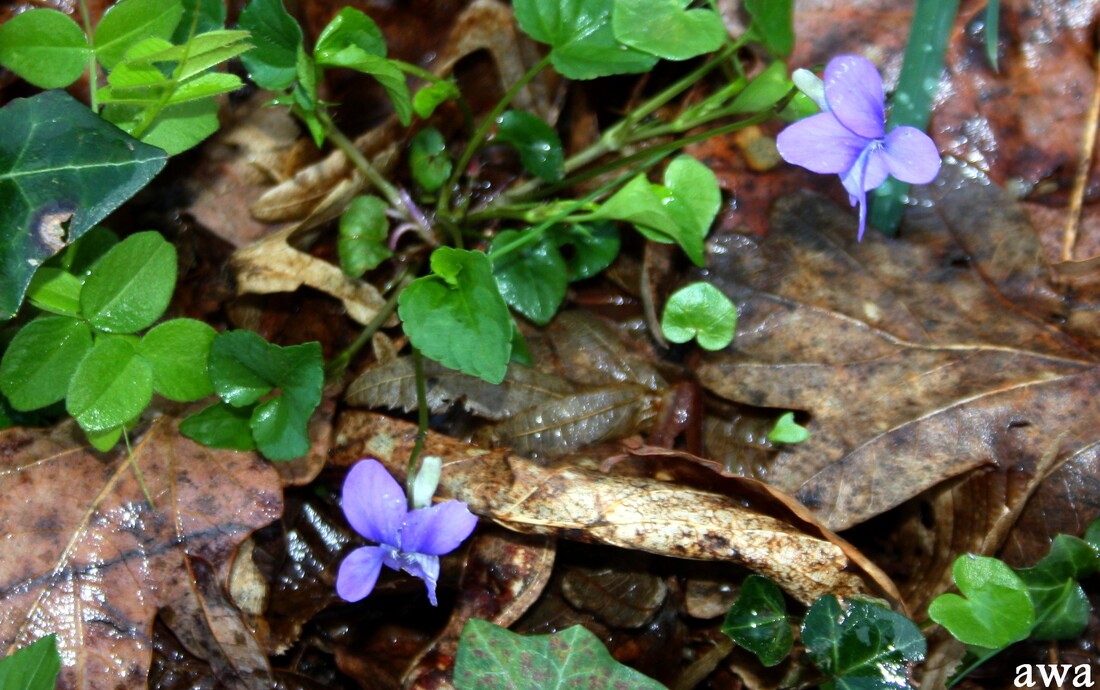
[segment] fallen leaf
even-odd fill
[[[277,518],[283,506],[276,472],[254,454],[206,449],[177,434],[175,420],[162,416],[136,441],[131,465],[123,449],[104,457],[83,446],[79,430],[71,421],[50,430],[12,428],[1,432],[0,494],[6,504],[0,511],[0,529],[7,553],[20,553],[23,557],[0,560],[0,645],[5,652],[49,633],[56,633],[63,662],[61,683],[64,687],[107,688],[146,683],[152,651],[153,621],[160,607],[176,606],[194,612],[191,596],[208,600],[227,585],[228,563],[238,545],[254,530]],[[204,567],[217,574],[217,581],[198,585],[192,575]],[[135,474],[135,464],[140,470],[156,507],[149,506]],[[206,625],[223,630],[217,612],[202,612]]]

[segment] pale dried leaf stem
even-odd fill
[[[1082,139],[1080,161],[1071,191],[1067,222],[1064,229],[1061,256],[1062,261],[1072,261],[1079,227],[1081,212],[1096,140],[1097,129],[1100,124],[1100,51],[1098,51],[1094,63],[1095,78],[1093,94],[1087,114]]]

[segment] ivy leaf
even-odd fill
[[[516,18],[521,29],[533,39],[551,46],[550,59],[557,71],[571,79],[589,79],[617,74],[648,72],[657,62],[657,57],[622,44],[614,36],[611,17],[614,0],[516,0],[513,5]]]
[[[432,115],[440,104],[449,100],[456,99],[461,95],[457,87],[451,80],[441,80],[423,87],[414,94],[412,103],[413,109],[420,118],[427,119]]]
[[[750,30],[751,35],[759,39],[774,57],[787,57],[793,49],[794,42],[793,19],[793,0],[745,0],[744,6],[752,19]]]
[[[372,195],[360,195],[354,199],[339,220],[338,249],[340,264],[345,274],[354,277],[362,276],[366,271],[371,270],[393,255],[386,243],[389,226],[385,213],[387,206],[386,202],[380,198]]]
[[[608,267],[618,255],[621,243],[617,227],[612,223],[604,222],[589,224],[554,225],[547,231],[559,247],[571,247],[567,262],[569,281],[573,282],[596,276]]]
[[[929,617],[943,626],[955,637],[966,644],[992,649],[999,649],[1028,636],[1035,622],[1035,611],[1025,583],[1003,562],[995,558],[965,555],[957,558],[953,566],[954,580],[963,596],[950,593],[939,595],[929,606]]]
[[[786,611],[782,592],[770,579],[757,575],[749,575],[742,585],[740,595],[725,617],[721,630],[738,644],[755,654],[766,667],[775,666],[788,656],[793,646],[793,635]]]
[[[402,292],[398,299],[398,312],[410,341],[425,355],[449,367],[494,383],[501,383],[506,372],[511,350],[512,320],[507,307],[497,288],[490,258],[481,252],[442,247],[435,250],[431,256],[432,274],[413,280]]]
[[[34,306],[42,310],[56,314],[75,317],[80,315],[80,294],[83,284],[79,278],[64,270],[43,265],[35,274],[27,290],[27,299]]]
[[[566,264],[555,244],[539,230],[537,240],[497,258],[494,253],[504,247],[528,237],[535,231],[530,229],[523,231],[508,230],[498,233],[490,245],[489,257],[493,260],[493,272],[500,294],[507,303],[536,324],[545,325],[555,316],[565,296],[568,282]]]
[[[727,347],[733,340],[737,317],[736,308],[726,295],[708,282],[695,282],[672,293],[665,306],[661,324],[665,337],[673,343],[686,343],[694,337],[702,348],[713,351]]]
[[[828,595],[815,601],[806,614],[802,628],[802,640],[810,656],[821,671],[833,679],[821,685],[826,690],[834,688],[879,688],[886,690],[913,687],[906,681],[908,666],[924,659],[927,649],[925,640],[913,621],[881,606],[858,600],[850,600],[843,611],[835,596]]]
[[[251,420],[253,411],[252,407],[237,407],[221,402],[212,405],[186,418],[180,423],[179,430],[181,434],[209,447],[244,451],[253,450],[257,447],[252,435]]]
[[[414,136],[410,146],[409,159],[410,169],[414,179],[426,192],[436,192],[449,177],[454,165],[445,152],[446,147],[444,139],[440,131],[433,127],[428,127],[421,130]]]
[[[27,99],[15,99],[0,111],[0,167],[0,252],[0,320],[11,318],[21,302],[37,265],[82,235],[150,181],[166,163],[164,152],[139,142],[102,119],[62,91],[49,91]]]
[[[1027,586],[1035,611],[1035,626],[1029,636],[1039,640],[1070,639],[1078,637],[1085,629],[1092,608],[1084,591],[1077,581],[1094,573],[1100,568],[1100,558],[1087,542],[1069,535],[1062,534],[1055,537],[1049,553],[1033,567],[1014,570]]]
[[[323,30],[317,41],[314,51],[317,55],[337,53],[349,46],[356,46],[366,52],[381,57],[386,57],[387,49],[384,37],[380,29],[372,19],[361,11],[352,7],[345,7],[335,16]]]
[[[28,411],[44,407],[64,399],[74,373],[80,363],[92,348],[92,332],[85,322],[72,318],[60,316],[39,317],[23,326],[9,344],[0,361],[0,390],[15,410]]]
[[[96,58],[105,69],[111,70],[119,63],[132,45],[151,37],[167,39],[173,34],[182,17],[183,9],[180,0],[122,0],[108,9],[96,28],[93,42]]]
[[[138,349],[152,367],[154,387],[156,391],[165,397],[177,401],[194,401],[214,393],[208,370],[210,349],[217,332],[205,323],[190,319],[174,319],[158,325],[148,331],[142,339]]]
[[[615,39],[631,47],[667,60],[684,60],[718,50],[726,40],[727,33],[721,17],[711,9],[686,9],[691,0],[615,0],[612,13],[612,26]]]
[[[519,153],[521,162],[526,170],[546,182],[556,182],[564,176],[564,158],[562,145],[557,133],[552,127],[539,117],[525,111],[509,110],[498,119],[498,129],[496,138],[515,147]]]
[[[487,621],[473,619],[466,623],[461,636],[455,663],[454,682],[457,690],[472,690],[484,688],[538,688],[542,690],[564,690],[568,688],[631,688],[637,690],[663,690],[664,686],[615,660],[596,636],[578,624],[551,635],[522,636]]]
[[[56,686],[60,668],[60,655],[57,649],[55,634],[50,634],[0,660],[0,688],[15,690],[53,690]]]
[[[66,409],[83,429],[93,431],[105,431],[125,424],[139,415],[151,401],[153,390],[153,374],[149,363],[138,354],[131,337],[101,337],[81,361],[72,377],[66,399]]]
[[[177,263],[175,247],[154,230],[133,234],[108,251],[88,276],[81,292],[81,312],[91,325],[100,330],[116,333],[132,333],[148,327],[161,317],[169,304],[176,283]]]
[[[767,434],[766,439],[772,443],[782,443],[791,444],[803,442],[809,438],[809,433],[807,429],[794,421],[794,412],[784,412],[777,420],[772,428]]]
[[[297,58],[303,39],[301,29],[296,21],[285,9],[281,0],[252,0],[241,12],[238,26],[250,32],[255,48],[240,57],[253,82],[265,89],[282,90],[290,86],[297,76]]]
[[[90,50],[84,32],[74,20],[59,11],[51,9],[33,9],[12,17],[0,27],[0,64],[35,86],[46,89],[66,87],[78,79],[87,67]]]

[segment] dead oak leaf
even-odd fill
[[[124,450],[105,457],[86,448],[73,422],[48,430],[12,428],[0,432],[0,536],[4,544],[4,558],[0,560],[0,649],[7,653],[45,635],[56,632],[62,659],[61,687],[95,689],[145,685],[152,652],[152,626],[158,609],[175,606],[194,611],[194,597],[208,598],[190,574],[197,569],[218,571],[223,589],[229,560],[250,532],[277,519],[283,506],[277,473],[254,454],[206,449],[179,435],[174,420],[160,418],[136,443],[132,452],[156,506],[149,505]],[[218,621],[209,621],[217,639]]]

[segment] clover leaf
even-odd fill
[[[175,248],[157,232],[147,231],[132,235],[110,249],[90,272],[80,294],[81,313],[96,329],[116,333],[133,333],[148,327],[161,317],[169,304],[176,282],[177,269]]]
[[[50,634],[0,660],[0,688],[8,688],[22,690],[53,690],[56,686],[60,668],[60,655],[57,649],[55,634]]]

